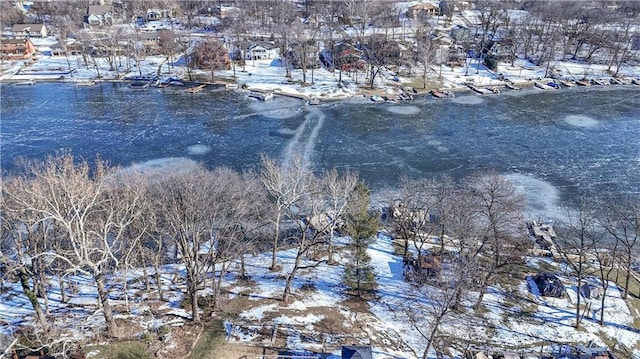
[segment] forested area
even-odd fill
[[[73,277],[82,276],[91,280],[106,329],[92,328],[114,339],[123,335],[115,318],[129,307],[113,310],[110,297],[121,291],[127,297],[128,273],[138,273],[138,280],[154,298],[161,301],[175,295],[162,285],[161,277],[173,276],[172,281],[183,294],[182,306],[190,312],[193,323],[202,321],[201,313],[216,313],[227,295],[221,290],[229,277],[251,280],[245,271],[246,258],[259,252],[272,252],[272,263],[264,271],[280,271],[286,263],[286,274],[281,281],[281,302],[287,304],[296,288],[291,285],[300,271],[322,263],[345,268],[343,289],[348,295],[367,300],[375,297],[376,277],[366,250],[380,230],[402,244],[406,267],[405,280],[415,283],[416,298],[427,296],[430,304],[410,305],[402,309],[430,344],[435,342],[443,319],[459,310],[462,302],[470,300],[477,311],[489,288],[513,277],[524,264],[535,243],[526,231],[523,213],[526,200],[502,175],[483,172],[459,182],[445,176],[433,179],[404,179],[397,190],[384,199],[384,208],[372,208],[369,191],[354,172],[339,173],[335,170],[315,173],[299,157],[285,164],[264,156],[257,171],[241,173],[225,168],[197,168],[153,177],[132,169],[111,167],[99,159],[92,163],[64,154],[27,164],[25,175],[3,178],[1,203],[2,235],[0,258],[3,289],[17,283],[32,305],[35,322],[22,324],[21,334],[50,344],[67,329],[56,326],[48,300],[55,295],[62,303],[74,300]],[[587,276],[599,277],[604,295],[612,281],[617,281],[627,297],[631,269],[637,255],[638,203],[633,199],[615,204],[590,198],[576,204],[557,226],[559,251],[580,283]],[[295,256],[286,260],[278,257],[279,250],[292,249]],[[575,327],[579,327],[583,308],[577,303]],[[426,247],[429,238],[439,239],[440,248]],[[335,244],[336,235],[350,240],[347,246]],[[426,270],[415,263],[438,263]],[[428,324],[421,319],[426,312],[432,319]]]

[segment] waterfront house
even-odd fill
[[[146,21],[156,21],[166,19],[171,19],[172,15],[171,11],[170,10],[162,9],[164,10],[156,9],[148,9],[146,15]]]
[[[429,16],[436,16],[440,14],[440,7],[429,3],[421,3],[409,7],[406,14],[408,18],[421,18]]]
[[[36,53],[35,48],[32,42],[27,38],[4,38],[1,40],[0,55],[3,60],[25,60],[29,59]]]
[[[265,43],[259,44],[253,44],[248,47],[246,53],[246,60],[258,60],[275,59],[278,55],[278,50],[276,46],[271,44]]]
[[[332,50],[331,57],[334,61],[335,67],[340,68],[345,71],[348,71],[355,68],[363,69],[365,64],[362,58],[362,51],[354,46],[353,42],[347,41],[342,41],[336,44],[335,44]]]
[[[44,24],[14,24],[11,29],[11,31],[14,37],[36,37],[43,38],[48,36],[48,30]]]
[[[113,24],[113,9],[111,6],[101,5],[93,5],[88,7],[87,16],[86,14],[85,22],[92,28],[99,28]]]

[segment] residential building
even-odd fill
[[[2,58],[2,60],[26,60],[31,58],[36,52],[35,48],[32,42],[27,38],[2,38],[0,41],[0,55]]]
[[[14,37],[38,37],[43,38],[48,36],[48,30],[44,24],[14,24],[11,29]]]
[[[110,26],[113,22],[113,9],[111,6],[103,5],[93,5],[88,7],[88,10],[86,18],[86,23],[88,23],[91,28],[98,28],[106,26]]]

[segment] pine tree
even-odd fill
[[[377,286],[375,270],[371,264],[371,259],[367,252],[367,248],[373,241],[379,227],[379,219],[378,215],[369,213],[370,193],[365,184],[361,183],[354,189],[346,217],[346,230],[352,239],[348,246],[349,254],[349,262],[345,265],[344,276],[344,282],[350,289],[360,297],[366,294],[373,292]]]

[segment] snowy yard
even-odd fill
[[[271,259],[269,252],[247,257],[247,268],[251,281],[247,282],[229,275],[224,286],[228,298],[223,305],[231,307],[235,301],[241,301],[243,307],[235,317],[224,318],[229,339],[237,343],[269,343],[275,325],[278,329],[277,340],[291,350],[335,350],[338,343],[372,344],[376,358],[417,357],[424,350],[425,340],[400,310],[407,302],[415,300],[417,307],[426,303],[427,298],[416,298],[411,284],[404,280],[402,257],[396,253],[389,237],[381,234],[368,250],[378,276],[378,288],[375,299],[370,300],[366,306],[355,306],[346,294],[342,279],[343,266],[329,266],[325,264],[301,271],[294,283],[294,299],[288,303],[281,302],[284,278],[295,256],[295,250],[284,250],[279,253],[278,260],[283,266],[278,272],[267,271]],[[593,343],[604,346],[615,342],[616,347],[637,348],[640,342],[640,331],[633,325],[637,313],[631,313],[616,287],[610,287],[605,304],[605,325],[600,327],[595,318],[600,309],[599,300],[594,300],[580,330],[574,329],[576,293],[575,284],[570,276],[560,275],[568,294],[565,298],[542,297],[535,290],[531,291],[525,277],[508,287],[492,287],[485,297],[482,311],[474,313],[469,303],[464,303],[462,312],[456,313],[444,323],[442,331],[450,336],[479,346],[513,350],[538,349],[540,345],[548,346],[553,343]],[[183,288],[171,280],[182,273],[184,269],[169,265],[163,275],[165,301],[158,301],[155,291],[146,291],[141,280],[142,270],[127,273],[128,289],[124,291],[120,283],[110,296],[120,319],[128,321],[134,334],[156,330],[167,323],[176,326],[189,321],[190,314],[179,306],[183,299]],[[52,280],[48,303],[57,326],[64,327],[61,335],[76,340],[97,340],[105,320],[97,307],[95,291],[90,280],[82,276],[73,276],[69,302],[62,303],[56,293],[59,289]],[[33,320],[33,310],[17,283],[5,283],[7,290],[1,293],[2,334],[10,334]],[[530,259],[529,264],[533,266],[542,261],[561,270],[560,266],[545,259]],[[455,350],[449,350],[451,356],[461,355]],[[339,243],[344,244],[347,238],[340,238]],[[636,350],[634,356],[640,358],[640,351]],[[199,293],[206,297],[207,289]],[[433,350],[429,356],[436,358]]]

